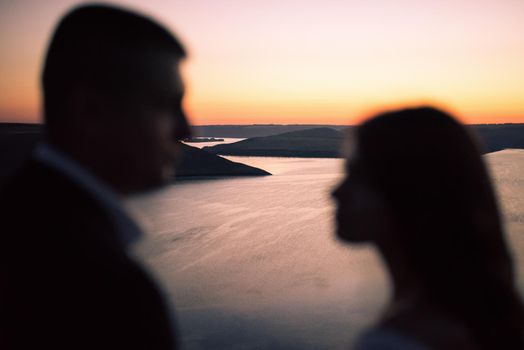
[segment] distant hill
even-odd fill
[[[0,182],[3,182],[14,170],[20,166],[29,155],[34,147],[42,137],[42,126],[37,124],[22,124],[0,123]],[[176,174],[180,177],[207,176],[242,176],[265,175],[272,175],[261,169],[228,160],[219,156],[211,154],[194,147],[182,144],[182,160],[177,166]]]
[[[225,155],[259,156],[298,157],[312,157],[331,158],[340,157],[339,150],[344,135],[343,131],[355,127],[349,126],[338,126],[320,127],[316,125],[218,125],[214,126],[195,126],[196,135],[208,137],[250,137],[246,135],[264,135],[249,138],[240,142],[203,148],[210,153]],[[0,180],[17,166],[41,136],[42,126],[37,124],[0,124]],[[485,153],[493,152],[509,148],[517,148],[524,149],[524,124],[483,124],[481,125],[469,125],[479,136]],[[205,176],[238,175],[242,174],[251,175],[255,173],[247,168],[238,166],[239,163],[225,163],[220,160],[212,160],[204,153],[194,150],[186,149],[189,155],[178,171],[181,176]],[[198,133],[205,130],[204,135]]]
[[[345,137],[343,132],[330,128],[322,127],[283,133],[270,136],[249,138],[235,143],[218,145],[210,147],[204,147],[203,149],[211,153],[224,155],[247,156],[293,157],[337,158],[340,157],[340,148],[342,141]]]
[[[255,137],[234,143],[205,147],[203,149],[214,154],[244,156],[265,156],[288,157],[306,157],[335,158],[341,156],[339,151],[344,135],[344,128],[338,127],[337,129],[322,127],[289,132],[263,137]],[[524,124],[487,124],[485,125],[469,125],[479,137],[484,154],[510,148],[519,148],[524,149]]]
[[[348,126],[336,125],[309,125],[305,124],[289,125],[267,124],[268,125],[258,124],[252,125],[217,125],[195,126],[191,127],[196,137],[211,137],[234,138],[246,138],[270,136],[288,132],[317,128],[324,128],[326,127],[337,130],[348,128]]]
[[[472,126],[480,137],[486,153],[493,152],[505,149],[512,148],[524,149],[524,124],[486,124],[482,125],[472,125]]]
[[[280,125],[276,124],[264,125],[258,125],[218,125],[196,126],[192,127],[196,136],[211,137],[250,138],[277,135],[289,132],[317,128],[329,128],[341,131],[345,129],[351,129],[356,126],[328,125]],[[484,145],[484,149],[486,153],[492,152],[508,148],[524,148],[524,124],[479,124],[475,125],[468,125],[468,127],[473,128],[479,135]]]

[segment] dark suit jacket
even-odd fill
[[[174,329],[168,309],[156,285],[142,268],[129,258],[110,218],[93,196],[64,175],[33,159],[0,192],[0,349],[176,349]]]

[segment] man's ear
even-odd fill
[[[95,92],[93,90],[81,85],[77,85],[71,89],[74,89],[70,92],[68,101],[63,101],[68,105],[68,109],[71,113],[70,120],[78,127],[90,128],[94,127],[101,126],[108,122],[107,114],[110,106],[106,98]]]

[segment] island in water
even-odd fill
[[[182,142],[189,143],[212,142],[223,142],[224,140],[223,138],[207,137],[191,137],[189,138],[183,139]]]

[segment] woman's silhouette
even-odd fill
[[[388,306],[376,326],[361,337],[357,343],[357,349],[405,348],[422,349],[524,349],[524,316],[523,307],[514,285],[511,259],[505,242],[494,192],[477,144],[466,128],[445,112],[426,107],[384,113],[364,123],[356,129],[354,146],[347,162],[347,176],[334,193],[338,205],[337,218],[337,236],[350,243],[367,242],[375,244],[387,265],[393,285],[393,294]]]

